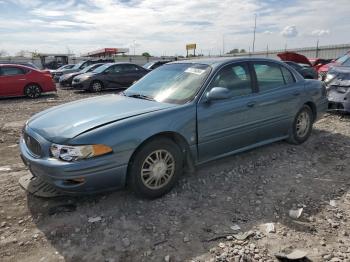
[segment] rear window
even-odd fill
[[[287,85],[290,84],[294,83],[295,81],[294,77],[290,71],[284,67],[281,67],[282,72],[285,82]]]
[[[257,82],[259,87],[260,92],[268,91],[269,90],[279,88],[285,85],[285,84],[281,69],[279,65],[271,63],[260,62],[258,63],[254,63],[254,67],[256,74],[257,78]]]

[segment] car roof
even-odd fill
[[[261,61],[272,62],[282,64],[281,61],[275,59],[269,58],[248,57],[214,57],[212,58],[201,58],[184,60],[180,60],[169,63],[170,64],[184,63],[203,64],[208,65],[214,68],[218,67],[225,64],[232,62],[255,61]]]
[[[20,64],[10,63],[0,63],[0,67],[8,66],[12,66],[13,68],[13,66],[27,69],[32,70],[39,71],[41,71],[37,69],[32,67]]]

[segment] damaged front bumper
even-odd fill
[[[341,86],[329,86],[327,90],[327,95],[329,103],[328,106],[328,110],[331,111],[338,111],[349,112],[350,114],[350,86],[345,86],[347,87]]]

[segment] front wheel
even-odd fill
[[[137,151],[129,166],[128,184],[137,195],[147,198],[156,198],[165,194],[171,190],[178,178],[182,174],[183,166],[183,159],[180,148],[171,140],[163,138],[159,138],[151,141],[144,145],[141,149]]]
[[[90,91],[93,92],[101,92],[103,88],[103,84],[99,81],[93,81],[90,86]]]
[[[301,144],[305,142],[309,137],[311,135],[313,123],[314,120],[312,111],[310,107],[306,105],[305,104],[297,114],[294,120],[291,132],[289,137],[287,141],[293,144]]]

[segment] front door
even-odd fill
[[[235,63],[222,67],[214,77],[205,92],[206,93],[214,87],[224,87],[230,90],[230,97],[222,100],[206,101],[202,98],[199,102],[197,107],[198,135],[198,153],[199,161],[202,162],[231,152],[250,145],[257,142],[257,129],[259,126],[260,120],[257,115],[255,104],[258,94],[253,91],[253,83],[249,68],[246,63]]]

